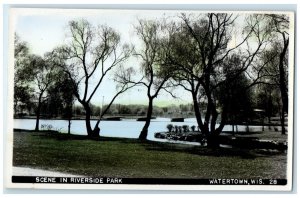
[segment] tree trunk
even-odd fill
[[[91,120],[90,118],[91,116],[91,111],[90,107],[88,103],[83,103],[83,108],[84,106],[86,117],[85,115],[86,119],[85,117],[86,126],[87,134],[90,138],[91,137],[93,136],[93,131],[91,127],[91,122],[90,124]]]
[[[284,58],[287,51],[288,43],[289,42],[287,42],[284,47],[283,50],[280,55],[279,71],[280,75],[280,88],[281,96],[283,107],[285,113],[288,113],[288,97],[286,81],[285,75],[284,62]]]
[[[100,129],[98,125],[99,124],[95,125],[95,126],[92,132],[92,137],[99,137],[100,135]]]
[[[68,121],[68,134],[70,135],[71,122],[71,118],[69,118]]]
[[[210,132],[207,138],[207,146],[214,149],[219,148],[220,144],[220,135],[223,130],[224,127],[227,121],[227,107],[226,105],[223,109],[221,116],[221,121],[219,127],[213,131]]]
[[[41,105],[43,92],[41,92],[39,96],[37,109],[36,114],[36,122],[35,131],[39,131],[39,125],[40,115]]]
[[[150,97],[149,100],[148,108],[147,113],[146,121],[144,126],[139,136],[139,139],[142,140],[146,140],[148,133],[148,128],[150,124],[153,110],[153,98]]]
[[[281,127],[282,129],[281,134],[285,135],[286,134],[285,125],[285,121],[284,110],[284,106],[282,106],[282,111],[281,115],[282,113],[281,118]]]
[[[211,113],[212,118],[210,124],[210,132],[212,132],[212,133],[216,130],[215,127],[218,115],[216,108],[216,107],[211,101],[212,115]]]
[[[201,114],[199,106],[197,99],[196,93],[192,93],[193,101],[195,115],[198,126],[200,129],[202,133],[206,134],[209,132],[205,130],[203,126],[203,124]]]
[[[67,102],[67,110],[68,124],[68,133],[70,136],[71,132],[71,127],[72,117],[73,113],[72,115],[73,111],[72,113],[73,102],[73,98],[71,102],[70,100],[68,104]]]
[[[16,99],[14,102],[14,114],[16,117],[17,113],[17,105],[18,101]]]
[[[279,78],[280,84],[280,88],[282,103],[282,116],[281,120],[282,134],[285,134],[285,127],[284,125],[285,113],[288,113],[288,96],[286,83],[284,65],[284,58],[286,54],[289,42],[288,40],[284,42],[284,47],[281,53],[280,52],[279,68],[280,80]]]

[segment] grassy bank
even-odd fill
[[[210,150],[201,147],[189,145],[163,143],[147,141],[142,143],[135,139],[113,138],[108,138],[102,137],[96,140],[91,140],[87,139],[83,136],[60,134],[53,132],[14,132],[14,156],[13,165],[65,172],[75,174],[98,177],[142,177],[165,178],[272,178],[286,178],[286,154],[229,149]]]

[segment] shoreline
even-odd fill
[[[259,123],[251,123],[247,124],[243,123],[235,123],[234,126],[238,125],[239,126],[250,126],[269,127],[274,126],[279,127],[282,125],[279,123],[264,123],[264,125],[262,125]],[[119,119],[110,119],[110,117],[104,118],[100,120],[103,121],[126,121],[130,120],[140,122],[144,122],[135,120],[140,117],[130,117],[126,118],[121,116],[116,116],[117,118],[121,118]],[[40,118],[40,120],[55,120],[64,121],[68,121],[68,119],[58,118]],[[12,118],[15,120],[26,120],[26,119],[30,120],[34,120],[37,118],[33,117],[24,117],[22,118]],[[86,119],[84,118],[72,118],[71,121],[83,121]],[[172,118],[167,118],[166,119],[170,119],[170,122],[173,123],[186,123],[186,121],[182,122],[171,122]],[[89,119],[92,121],[96,121],[99,119],[93,118]],[[157,121],[155,122],[160,122],[155,119],[157,118],[161,118],[157,117],[155,118],[152,118],[152,120],[156,120]],[[226,125],[230,126],[234,125],[231,123],[226,124]],[[166,122],[165,120],[163,121],[161,121],[162,122]],[[288,126],[286,123],[285,126]],[[162,118],[166,118],[165,117],[161,117]],[[191,118],[187,118],[185,119],[189,119]],[[194,118],[193,116],[192,118]],[[123,119],[125,120],[122,120]]]

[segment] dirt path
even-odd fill
[[[64,173],[52,171],[44,170],[40,169],[36,169],[24,167],[13,167],[13,176],[39,176],[56,177],[83,177],[80,175],[75,175]]]

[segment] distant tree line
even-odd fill
[[[148,105],[136,105],[132,104],[128,105],[120,104],[112,104],[105,115],[110,116],[134,116],[145,117],[147,113]],[[192,104],[183,104],[179,105],[171,105],[163,107],[153,106],[153,116],[162,116],[166,117],[179,116],[192,117],[194,116],[194,112]],[[64,105],[59,101],[59,98],[55,97],[57,95],[57,91],[51,98],[56,98],[52,100],[51,99],[42,104],[40,112],[43,118],[60,118],[64,119],[68,118],[68,114]],[[22,106],[22,105],[18,106],[16,112],[20,112],[14,116],[16,117],[36,116],[34,109],[36,104],[29,104],[31,105]],[[85,111],[82,106],[77,104],[73,104],[72,109],[71,107],[73,117],[82,118],[85,116]],[[95,117],[99,117],[101,114],[101,107],[90,103],[91,112],[91,116]],[[104,105],[104,110],[108,105]]]

